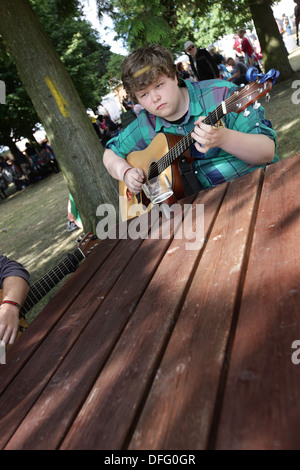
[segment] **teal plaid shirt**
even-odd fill
[[[221,80],[210,80],[198,82],[183,81],[189,90],[190,103],[189,110],[182,124],[174,124],[153,115],[144,110],[141,111],[137,119],[132,122],[121,132],[107,143],[106,147],[111,149],[118,155],[124,158],[131,152],[145,149],[159,132],[175,134],[184,136],[194,128],[195,121],[201,116],[207,116],[209,112],[213,112],[217,105],[228,98],[233,91],[237,89],[237,85]],[[203,188],[211,187],[226,181],[230,181],[258,168],[265,168],[266,165],[256,166],[248,164],[219,148],[212,148],[205,154],[199,152],[193,144],[190,149],[190,155],[194,157],[193,168],[197,177]],[[227,113],[223,119],[225,127],[245,133],[258,134],[265,134],[275,141],[276,147],[276,133],[272,127],[270,121],[266,120],[264,110],[262,106],[255,110],[251,104],[247,109],[250,113],[247,117],[242,113]],[[271,163],[279,160],[276,153]]]

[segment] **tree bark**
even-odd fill
[[[30,5],[28,0],[0,0],[0,32],[7,48],[15,62],[21,79],[30,97],[44,127],[48,138],[53,148],[69,190],[72,194],[82,219],[85,231],[93,230],[95,234],[96,220],[96,208],[103,203],[110,203],[117,207],[118,201],[117,184],[108,174],[102,162],[103,152],[103,147],[94,129],[75,88],[64,66]],[[62,201],[66,206],[67,214],[67,201]]]
[[[248,0],[249,6],[262,51],[265,70],[267,72],[269,69],[274,68],[280,71],[280,75],[278,80],[285,80],[292,77],[294,73],[289,61],[283,39],[280,33],[271,8],[270,2],[261,0],[254,1],[252,0]]]

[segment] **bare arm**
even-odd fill
[[[4,303],[0,307],[0,340],[4,341],[6,345],[14,342],[18,332],[19,326],[19,308],[14,305]],[[5,277],[2,283],[3,291],[2,296],[2,300],[9,300],[17,303],[21,305],[23,304],[29,291],[29,285],[23,278],[15,276]]]
[[[197,122],[192,136],[196,141],[196,148],[201,152],[205,153],[210,149],[216,147],[222,148],[222,149],[249,164],[254,165],[262,165],[268,163],[274,158],[275,148],[275,144],[273,140],[267,136],[262,134],[249,134],[225,128],[215,128],[202,122],[204,118],[200,117]],[[202,147],[198,145],[202,143]]]
[[[241,77],[240,76],[240,72],[238,69],[235,74],[228,78],[227,77],[227,81],[232,81],[233,79]]]
[[[142,169],[138,168],[134,168],[130,166],[128,162],[123,158],[119,156],[114,152],[110,149],[106,149],[103,156],[103,162],[107,170],[113,178],[124,181],[129,190],[135,193],[140,193],[141,189],[144,179],[144,175]],[[124,174],[127,169],[126,174],[124,178]]]

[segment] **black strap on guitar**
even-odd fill
[[[185,196],[188,196],[192,194],[197,193],[201,190],[201,185],[194,172],[192,168],[192,165],[190,164],[185,156],[183,156],[178,162],[178,166],[179,172],[181,176],[182,184]]]

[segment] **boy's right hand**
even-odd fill
[[[133,193],[136,194],[140,193],[142,190],[142,186],[144,182],[144,174],[142,169],[131,167],[126,173],[124,178],[124,182],[129,190]]]

